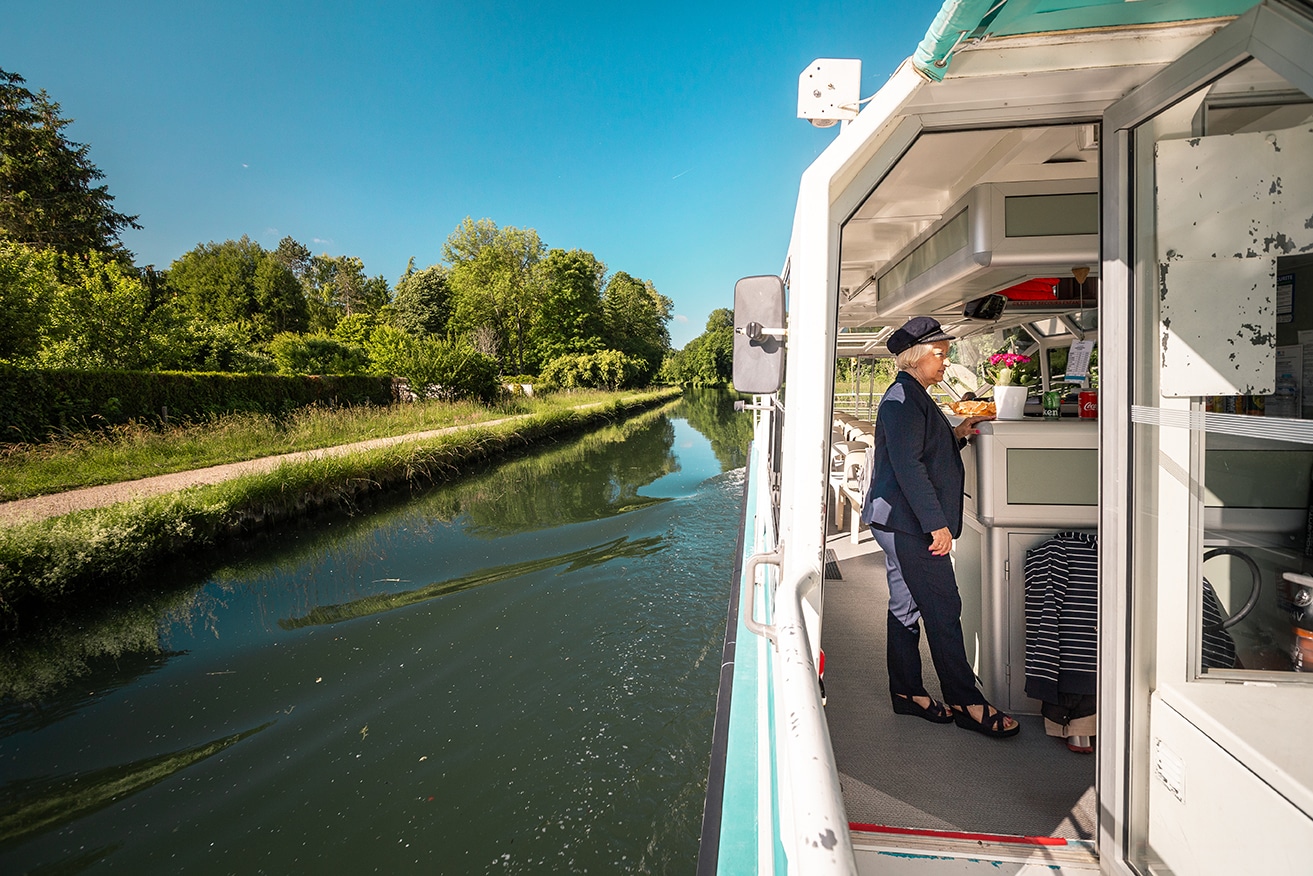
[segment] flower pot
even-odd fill
[[[993,392],[997,419],[1008,420],[1019,420],[1024,418],[1024,409],[1028,393],[1027,387],[1014,385],[995,385]]]

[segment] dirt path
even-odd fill
[[[427,431],[275,456],[81,489],[55,494],[0,503],[0,525],[7,526],[66,514],[75,511],[103,507],[132,499],[155,496],[196,486],[213,484],[243,475],[270,471],[285,462],[337,456],[402,443],[419,441],[471,428],[495,426],[532,415],[519,415],[465,425],[453,426]],[[579,408],[595,406],[590,403]]]

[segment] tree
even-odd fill
[[[49,308],[57,293],[58,284],[57,265],[59,256],[52,250],[37,250],[0,240],[0,361],[20,361],[35,355],[40,348]]]
[[[452,297],[447,278],[447,269],[439,264],[418,271],[414,271],[414,259],[411,257],[404,275],[396,283],[392,303],[392,313],[393,323],[404,332],[415,337],[442,337],[446,335],[452,307]]]
[[[691,341],[681,350],[670,355],[662,365],[661,376],[664,381],[678,384],[698,386],[728,386],[732,379],[733,353],[733,312],[725,308],[718,308],[709,315],[704,333]]]
[[[37,248],[53,248],[63,253],[106,252],[129,262],[130,257],[118,238],[124,228],[140,228],[135,217],[113,210],[113,197],[106,186],[95,184],[105,176],[88,158],[89,146],[68,141],[63,131],[74,120],[61,118],[59,104],[50,100],[44,90],[34,93],[24,87],[24,77],[0,69],[0,237]]]
[[[280,373],[292,375],[299,374],[360,374],[365,372],[367,365],[367,355],[362,348],[345,343],[335,338],[318,334],[304,335],[286,332],[275,335],[269,344],[269,350]]]
[[[601,349],[604,327],[601,305],[601,288],[607,267],[591,253],[577,249],[572,250],[552,249],[539,265],[541,295],[533,328],[531,350],[526,365],[535,373],[542,365],[560,356],[573,353],[591,353]]]
[[[171,305],[162,303],[136,271],[107,254],[94,252],[81,256],[66,256],[60,273],[63,278],[51,301],[40,347],[34,364],[49,368],[149,370],[176,366],[185,355],[184,332]]]
[[[521,373],[527,356],[533,318],[540,292],[536,268],[545,248],[534,229],[499,228],[489,219],[475,222],[467,218],[449,237],[444,246],[444,254],[451,264],[448,280],[452,292],[453,306],[448,335],[466,338],[483,351],[496,349],[503,372]]]
[[[238,325],[255,342],[265,342],[281,331],[302,332],[308,325],[307,302],[293,272],[280,260],[244,235],[240,240],[199,245],[173,262],[167,273],[167,282],[177,293],[179,303],[188,314],[204,322]]]
[[[670,347],[670,338],[667,326],[673,304],[670,299],[658,293],[651,281],[642,281],[622,271],[615,274],[608,283],[602,296],[602,306],[605,323],[605,335],[603,339],[606,346],[647,362],[648,376],[655,375]]]
[[[311,259],[307,292],[307,298],[310,308],[310,324],[314,331],[330,333],[342,317],[358,313],[374,314],[389,301],[390,291],[386,280],[380,276],[366,278],[362,259],[351,256],[331,256],[325,253]]]
[[[584,387],[605,388],[615,392],[623,387],[634,385],[646,376],[648,369],[647,363],[614,350],[603,350],[589,354],[567,354],[552,360],[542,369],[541,378],[544,385],[572,389]]]

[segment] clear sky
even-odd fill
[[[701,333],[711,309],[732,306],[733,283],[741,275],[779,272],[784,261],[800,173],[836,135],[796,118],[797,75],[817,57],[861,58],[864,98],[874,93],[926,32],[940,2],[579,2],[251,2],[0,0],[0,65],[62,105],[70,139],[90,145],[90,158],[104,173],[117,210],[138,215],[142,229],[122,235],[138,264],[164,267],[197,244],[249,236],[269,249],[289,234],[317,253],[359,256],[367,272],[395,283],[412,255],[418,268],[441,261],[441,244],[466,216],[537,231],[546,246],[589,250],[608,266],[654,282],[675,304],[671,333],[676,348]]]

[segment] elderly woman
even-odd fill
[[[953,538],[960,535],[963,516],[964,469],[960,454],[982,417],[970,417],[953,428],[926,390],[944,377],[951,337],[930,317],[915,317],[891,335],[887,344],[900,370],[879,406],[875,429],[874,472],[862,516],[885,553],[890,596],[887,629],[888,672],[894,713],[919,717],[935,723],[949,723],[993,737],[1010,737],[1021,729],[1015,720],[989,705],[978,688],[966,655],[960,618],[962,605],[950,556]],[[922,622],[945,704],[931,699],[922,681],[919,641]]]

